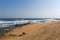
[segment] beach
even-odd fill
[[[60,21],[55,21],[57,22],[53,22],[41,23],[34,23],[22,26],[23,27],[18,27],[14,29],[13,29],[7,33],[5,34],[6,35],[1,38],[0,39],[1,40],[60,40]]]

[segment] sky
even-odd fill
[[[0,18],[60,18],[60,0],[0,0]]]

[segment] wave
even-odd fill
[[[52,22],[57,21],[59,20],[53,19],[45,19],[45,22]]]
[[[20,21],[0,21],[0,27],[8,27],[12,25],[17,25],[18,24],[19,25],[29,23],[29,21],[27,20],[22,20]]]
[[[43,20],[22,20],[10,21],[2,21],[1,19],[0,23],[0,27],[8,27],[13,26],[18,24],[19,25],[25,24],[28,23],[37,23],[46,22],[57,21],[56,19],[45,19]]]

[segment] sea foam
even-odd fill
[[[0,27],[9,27],[13,25],[13,26],[18,24],[19,25],[25,24],[28,23],[38,23],[47,22],[58,21],[55,19],[46,19],[42,20],[22,20],[10,21],[2,21],[1,19],[0,23]]]

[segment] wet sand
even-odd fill
[[[60,40],[60,22],[50,22],[46,23],[43,23],[31,24],[20,27],[22,28],[18,27],[16,28],[7,33],[6,33],[4,37],[0,38],[0,40]]]

